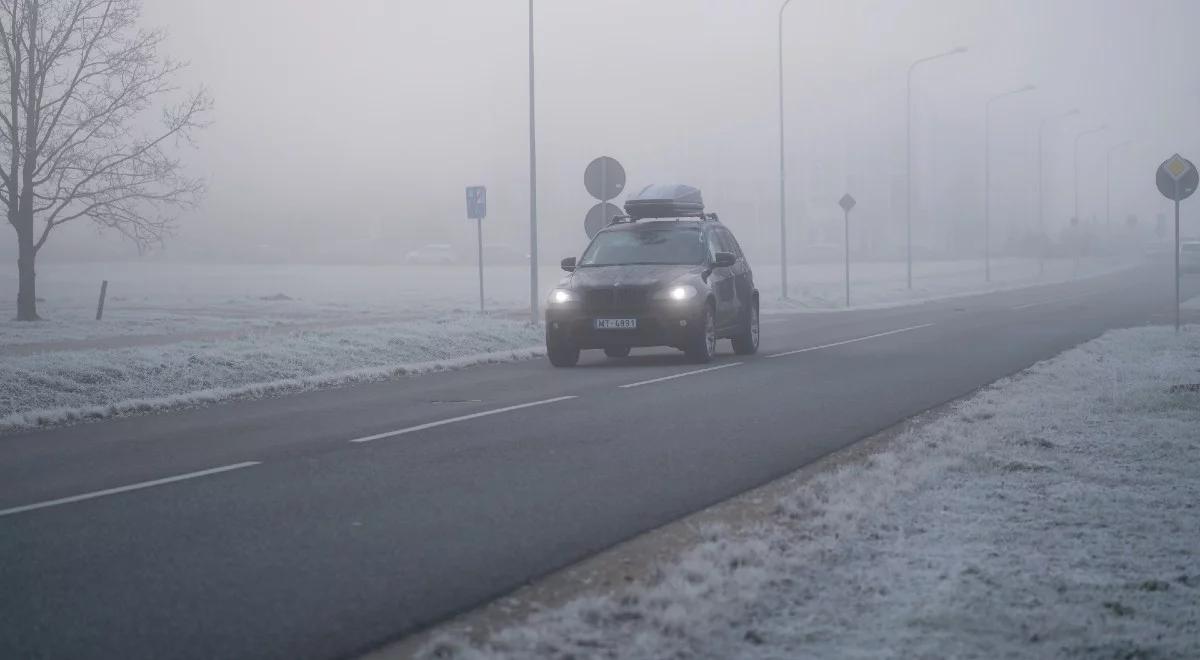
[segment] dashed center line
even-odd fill
[[[890,331],[852,339],[811,347],[766,355],[766,358],[776,358],[799,354],[821,350],[893,335],[912,331],[933,326],[934,323],[924,324]]]
[[[362,443],[399,436],[450,424],[537,406],[549,404],[578,398],[577,396],[569,395],[521,404],[454,417],[396,430],[350,440],[351,443]]]
[[[176,482],[193,479],[250,467],[261,464],[256,461],[250,461],[179,475],[113,488],[21,506],[0,510],[0,517],[97,498],[127,492],[149,488]]]
[[[622,385],[618,388],[632,388],[660,382],[667,381],[727,368],[739,366],[744,362],[733,362],[712,367],[685,372],[675,374],[668,376]]]

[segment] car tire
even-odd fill
[[[758,351],[760,338],[759,302],[754,300],[740,332],[731,339],[734,352],[739,355],[749,355],[754,354]]]
[[[572,367],[576,366],[579,360],[581,351],[577,348],[559,345],[559,346],[547,346],[547,356],[551,364],[555,367]]]
[[[707,303],[704,308],[702,319],[685,352],[690,360],[697,363],[706,363],[711,362],[715,354],[716,342],[715,313],[712,303]]]
[[[631,351],[630,347],[608,347],[604,349],[605,355],[610,358],[624,358],[629,356]]]

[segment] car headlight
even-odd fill
[[[657,293],[655,298],[662,300],[681,301],[689,300],[695,297],[698,293],[697,289],[690,285],[679,285],[666,288]]]
[[[563,304],[576,301],[577,297],[571,291],[564,289],[556,289],[550,294],[549,301],[552,304]]]

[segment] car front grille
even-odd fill
[[[584,301],[586,310],[591,313],[623,312],[634,313],[646,310],[650,299],[650,290],[645,287],[624,287],[619,286],[588,290],[584,292]]]

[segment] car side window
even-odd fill
[[[728,229],[722,227],[717,230],[720,235],[722,250],[728,252],[732,253],[740,259],[744,257],[739,244]]]
[[[710,260],[715,258],[717,252],[726,251],[722,244],[716,228],[708,230],[707,234],[707,238]]]

